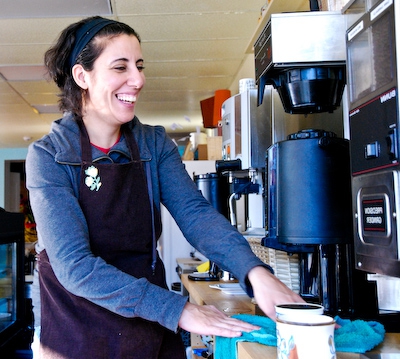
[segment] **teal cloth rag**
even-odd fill
[[[336,351],[341,352],[345,352],[364,353],[372,349],[383,341],[385,333],[383,325],[377,322],[371,321],[355,320],[353,321],[335,316],[336,323],[341,327],[335,329],[335,343]],[[241,337],[229,338],[216,336],[215,341],[215,348],[214,359],[237,359],[237,343],[241,341],[255,342],[271,346],[276,346],[277,342],[276,335],[276,323],[267,317],[245,314],[232,315],[233,317],[261,327],[261,329],[248,333],[244,332]]]
[[[347,352],[364,353],[367,351],[371,350],[378,345],[384,340],[385,330],[382,324],[374,321],[370,321],[343,319],[337,316],[336,315],[335,320],[340,327],[335,330],[335,338],[334,336],[336,351]]]
[[[231,338],[222,337],[216,336],[215,341],[215,346],[214,359],[237,359],[237,343],[241,341],[255,342],[271,346],[276,346],[277,342],[276,333],[276,326],[274,321],[267,317],[245,314],[239,314],[231,316],[241,320],[261,327],[261,329],[248,333],[244,331],[241,337]]]

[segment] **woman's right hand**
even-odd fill
[[[188,302],[185,306],[178,324],[183,329],[187,331],[202,335],[214,335],[226,337],[240,337],[243,332],[249,332],[260,329],[260,327],[230,317],[226,315],[213,306],[206,305],[200,306]]]

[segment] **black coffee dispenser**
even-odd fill
[[[268,149],[266,164],[266,184],[268,235],[262,240],[265,246],[292,253],[299,253],[300,263],[300,294],[308,301],[321,303],[327,312],[349,311],[353,300],[349,298],[350,286],[348,273],[352,270],[351,249],[352,231],[350,165],[348,141],[337,137],[334,133],[321,130],[309,129],[289,135],[287,140],[276,143]]]

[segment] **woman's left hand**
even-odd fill
[[[290,303],[304,303],[304,300],[297,294],[291,290],[282,282],[268,270],[261,266],[252,268],[247,276],[253,288],[254,297],[261,310],[269,317],[274,320],[276,319],[275,307],[277,304]]]
[[[200,306],[187,302],[184,308],[179,321],[179,327],[187,331],[203,335],[215,335],[227,337],[237,337],[241,336],[243,332],[249,332],[260,329],[259,327],[243,321],[227,316],[212,305],[204,305]]]

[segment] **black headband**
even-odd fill
[[[83,49],[96,34],[107,25],[117,23],[116,21],[103,18],[96,18],[83,25],[77,30],[75,38],[75,44],[70,56],[69,60],[70,68],[72,68],[75,64],[79,55]]]

